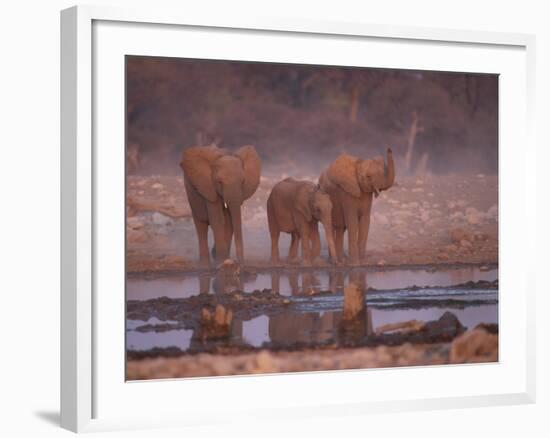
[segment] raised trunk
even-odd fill
[[[244,259],[243,244],[242,228],[241,217],[241,206],[240,202],[236,201],[228,202],[228,206],[232,222],[233,230],[235,241],[235,245],[237,257],[237,260],[242,263]]]
[[[385,167],[385,183],[383,189],[383,190],[387,190],[388,189],[393,185],[395,177],[395,170],[394,165],[393,154],[391,148],[387,148],[387,163]]]

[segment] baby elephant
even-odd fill
[[[302,255],[304,264],[309,266],[314,258],[320,255],[321,248],[318,227],[319,220],[323,225],[331,259],[336,261],[336,253],[333,235],[332,220],[332,205],[329,195],[322,191],[318,185],[308,181],[302,181],[288,178],[274,185],[267,202],[267,211],[269,227],[272,242],[271,259],[273,263],[279,263],[279,251],[278,242],[280,232],[291,233],[291,244],[289,252],[289,260],[296,259],[299,240],[302,239]]]

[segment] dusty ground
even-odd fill
[[[398,179],[397,184],[374,201],[368,245],[367,265],[449,264],[458,263],[498,264],[498,179],[495,175],[469,175]],[[197,269],[197,239],[181,177],[153,176],[129,176],[127,190],[127,260],[129,272],[162,271],[188,271]],[[245,245],[245,257],[249,266],[268,267],[270,244],[265,211],[266,200],[273,185],[287,174],[275,177],[262,177],[260,186],[254,196],[245,203],[243,210]],[[282,254],[286,253],[290,238],[284,235],[280,242]],[[314,175],[302,175],[308,179],[315,181]],[[321,257],[326,258],[326,248]],[[319,259],[318,264],[322,265],[324,261]]]
[[[498,361],[498,334],[490,333],[482,328],[476,328],[456,337],[452,343],[415,345],[409,343],[398,346],[386,346],[354,348],[340,348],[316,350],[271,352],[266,350],[248,353],[225,355],[202,353],[174,358],[159,358],[128,361],[127,376],[128,380],[213,376],[267,373],[336,370],[448,364],[490,362]]]

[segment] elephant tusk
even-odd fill
[[[224,202],[223,204],[225,209],[228,209],[228,207],[227,203]]]
[[[374,188],[375,197],[378,197],[380,194],[379,190],[375,187]]]

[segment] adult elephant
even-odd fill
[[[365,261],[366,247],[370,224],[370,218],[373,195],[377,197],[380,191],[389,189],[394,184],[395,172],[392,150],[387,148],[387,163],[384,163],[384,157],[379,157],[368,160],[363,160],[347,154],[342,154],[320,176],[319,183],[322,189],[329,194],[333,205],[333,225],[335,232],[335,242],[338,261],[343,261],[343,240],[344,232],[348,230],[349,263],[355,265]]]
[[[189,147],[184,151],[180,165],[184,174],[184,182],[194,222],[198,236],[200,260],[201,265],[208,266],[210,261],[208,246],[208,225],[212,228],[214,236],[214,245],[213,254],[217,262],[225,260],[229,255],[234,232],[237,259],[241,263],[244,259],[241,210],[242,203],[254,194],[259,185],[261,169],[261,160],[253,146],[244,146],[232,153],[214,146]]]
[[[318,226],[318,222],[322,223],[324,228],[330,256],[334,262],[336,256],[333,236],[332,219],[332,205],[329,195],[322,190],[319,186],[309,181],[296,180],[292,178],[287,178],[274,185],[267,201],[267,210],[268,222],[272,244],[271,249],[271,259],[274,264],[279,263],[279,249],[278,244],[280,232],[285,232],[291,234],[291,245],[289,251],[289,260],[295,259],[297,253],[299,241],[302,240],[302,255],[304,265],[310,265],[313,259],[320,255],[321,247]]]

